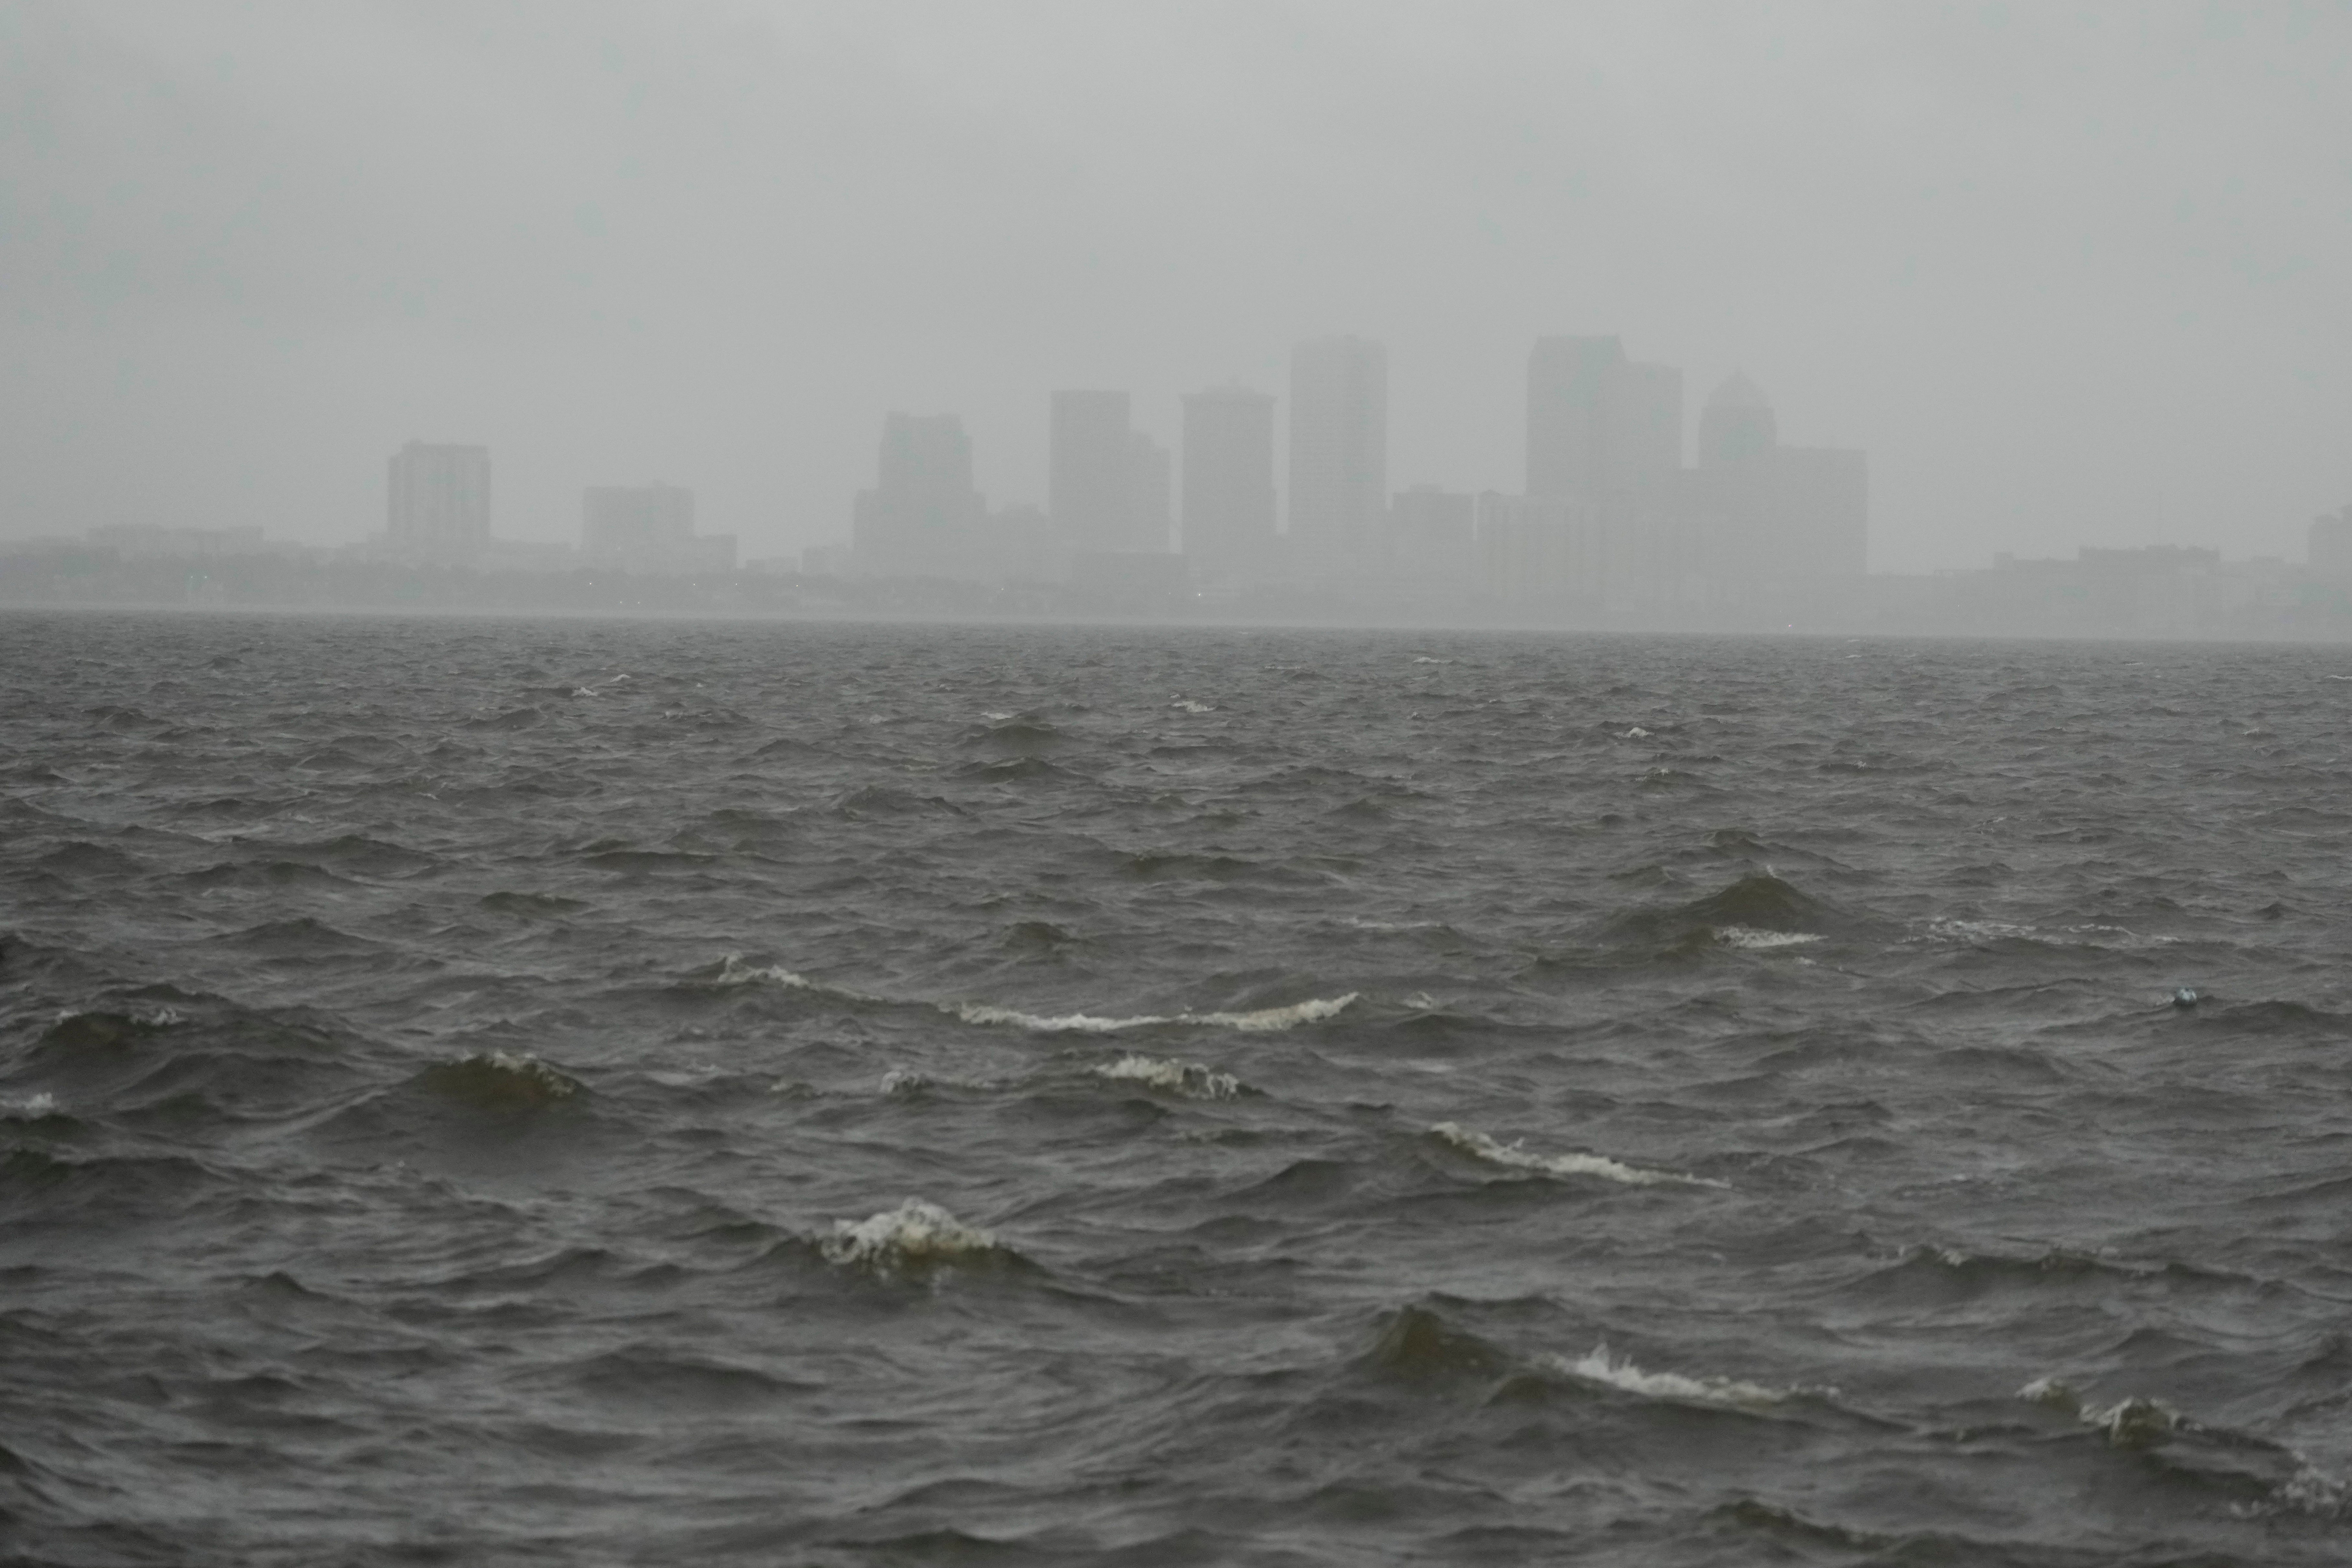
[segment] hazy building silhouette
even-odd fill
[[[695,492],[683,487],[656,482],[639,486],[590,487],[583,494],[582,553],[587,563],[649,573],[728,572],[736,565],[737,540],[733,534],[699,536],[695,531]]]
[[[952,415],[919,416],[894,411],[886,417],[879,447],[876,488],[858,493],[853,507],[852,559],[856,571],[868,575],[969,577],[984,574],[982,530],[987,509],[974,485],[971,443],[959,416]]]
[[[1614,336],[1539,337],[1531,350],[1528,367],[1525,493],[1532,498],[1587,498],[1601,489],[1604,392],[1614,374],[1627,363],[1620,340]]]
[[[1062,542],[1075,550],[1118,552],[1137,549],[1133,447],[1129,394],[1123,391],[1064,390],[1050,394],[1048,514]]]
[[[1183,399],[1181,516],[1182,549],[1202,581],[1235,582],[1261,575],[1270,567],[1276,544],[1276,497],[1274,482],[1273,397],[1235,384],[1186,395]]]
[[[1160,553],[1171,551],[1174,528],[1174,487],[1172,459],[1169,450],[1142,431],[1130,435],[1129,469],[1131,550]]]
[[[1867,468],[1865,455],[1858,450],[1779,446],[1777,420],[1766,394],[1745,375],[1735,374],[1711,395],[1700,423],[1700,483],[1692,489],[1683,531],[1705,535],[1696,553],[1702,569],[1728,584],[1789,584],[1862,576],[1867,559]]]
[[[1476,498],[1470,493],[1449,491],[1433,485],[1416,485],[1393,496],[1389,511],[1385,565],[1392,580],[1423,600],[1457,598],[1467,594],[1477,577]]]
[[[2307,560],[2310,570],[2315,574],[2331,578],[2352,578],[2352,504],[2336,512],[2321,514],[2310,522],[2307,538]]]
[[[396,550],[437,554],[468,553],[480,550],[489,541],[491,522],[491,472],[488,448],[485,446],[425,443],[412,440],[388,460],[387,542]]]
[[[1345,557],[1368,549],[1387,509],[1388,391],[1386,350],[1381,343],[1353,337],[1322,337],[1297,343],[1292,353],[1288,425],[1288,541],[1293,560],[1310,574],[1326,574]]]
[[[1767,396],[1745,374],[1735,373],[1712,393],[1701,415],[1698,442],[1698,464],[1706,468],[1720,468],[1775,448],[1777,445],[1777,420]]]
[[[583,494],[582,551],[591,554],[639,554],[685,544],[694,538],[695,508],[693,492],[686,488],[658,482],[639,486],[589,487]]]

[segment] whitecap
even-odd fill
[[[880,1081],[879,1092],[886,1097],[918,1091],[931,1085],[933,1080],[929,1075],[911,1069],[894,1068],[885,1072]]]
[[[1213,706],[1181,696],[1170,704],[1171,708],[1191,713],[1198,714],[1213,712],[1216,710]]]
[[[1798,1390],[1778,1389],[1742,1380],[1644,1371],[1629,1359],[1614,1358],[1604,1342],[1576,1361],[1555,1355],[1547,1358],[1559,1370],[1575,1377],[1644,1397],[1738,1408],[1773,1405],[1793,1396]]]
[[[1412,661],[1416,664],[1433,665],[1450,665],[1456,662],[1452,658],[1425,656],[1416,656]]]
[[[2085,1405],[2074,1388],[2055,1376],[2042,1376],[2030,1382],[2019,1390],[2017,1397],[2070,1415],[2085,1426],[2101,1431],[2111,1445],[2120,1447],[2147,1447],[2159,1442],[2184,1424],[2180,1412],[2165,1401],[2132,1395],[2105,1406]]]
[[[848,1001],[871,1002],[883,1000],[852,989],[815,980],[779,965],[755,966],[745,963],[739,953],[730,953],[724,956],[720,973],[711,983],[722,985],[771,984],[791,989],[800,989]]]
[[[1629,728],[1621,738],[1631,740],[1634,739],[1650,738],[1653,732],[1638,725]]]
[[[861,1221],[835,1220],[832,1233],[818,1241],[820,1253],[834,1264],[888,1269],[897,1267],[954,1261],[995,1250],[998,1245],[992,1232],[964,1225],[942,1206],[911,1196],[895,1209],[879,1212]]]
[[[1111,1063],[1095,1066],[1091,1070],[1097,1076],[1113,1080],[1139,1082],[1151,1088],[1192,1097],[1216,1100],[1236,1098],[1242,1088],[1236,1076],[1214,1071],[1201,1064],[1143,1056],[1130,1053]]]
[[[1544,1155],[1524,1150],[1517,1142],[1505,1145],[1486,1133],[1449,1121],[1433,1125],[1431,1131],[1462,1152],[1495,1164],[1557,1175],[1590,1175],[1634,1185],[1670,1184],[1725,1188],[1726,1183],[1680,1173],[1635,1167],[1601,1156],[1580,1153]]]
[[[1715,939],[1721,944],[1749,951],[1769,951],[1809,944],[1823,940],[1818,933],[1777,931],[1729,925],[1714,931]]]
[[[1285,1006],[1242,1012],[1187,1013],[1113,1017],[1079,1013],[1050,1016],[1030,1014],[1010,1008],[977,1003],[940,1004],[940,1007],[969,1024],[1013,1026],[1034,1032],[1106,1034],[1159,1026],[1225,1028],[1250,1033],[1275,1032],[1336,1016],[1358,999],[1359,994],[1351,993],[1334,998],[1315,998]]]
[[[22,1098],[0,1097],[0,1115],[28,1120],[43,1118],[57,1113],[58,1103],[53,1094],[44,1091]]]

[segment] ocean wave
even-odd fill
[[[2031,1381],[2018,1391],[2017,1398],[2069,1415],[2087,1426],[2101,1431],[2113,1447],[2142,1449],[2158,1445],[2184,1426],[2184,1418],[2175,1407],[2159,1399],[2132,1396],[2105,1406],[2087,1405],[2074,1388],[2056,1376],[2043,1376]]]
[[[1768,951],[1814,943],[1823,939],[1818,933],[1797,931],[1774,931],[1738,926],[1728,926],[1714,930],[1715,940],[1720,944],[1750,951]]]
[[[1185,697],[1180,696],[1170,704],[1170,708],[1191,713],[1198,714],[1213,712],[1216,710],[1213,706]]]
[[[23,1097],[0,1097],[0,1116],[19,1120],[38,1120],[55,1114],[58,1110],[58,1101],[53,1094],[44,1091]]]
[[[881,1002],[887,1000],[845,987],[816,980],[778,965],[755,966],[745,963],[738,952],[724,956],[719,973],[710,980],[713,984],[730,986],[765,984],[800,990],[855,1002]]]
[[[1802,1394],[1804,1390],[1775,1388],[1738,1379],[1645,1371],[1630,1359],[1613,1356],[1604,1342],[1574,1362],[1556,1354],[1545,1358],[1552,1367],[1568,1375],[1646,1398],[1706,1405],[1728,1408],[1753,1408],[1779,1404]]]
[[[495,1051],[458,1058],[431,1066],[416,1076],[419,1085],[437,1094],[490,1111],[511,1111],[537,1110],[572,1098],[583,1090],[583,1084],[532,1055]]]
[[[1601,1156],[1580,1153],[1545,1155],[1526,1151],[1517,1142],[1506,1145],[1486,1134],[1448,1121],[1432,1126],[1431,1132],[1463,1152],[1496,1165],[1557,1175],[1591,1175],[1627,1184],[1684,1184],[1719,1188],[1728,1187],[1725,1182],[1679,1173],[1637,1167]]]
[[[1146,1057],[1130,1053],[1111,1063],[1099,1065],[1090,1069],[1097,1076],[1112,1080],[1137,1082],[1169,1092],[1205,1099],[1234,1099],[1241,1091],[1240,1080],[1233,1075],[1216,1072],[1201,1064]]]
[[[922,1199],[909,1197],[894,1209],[879,1212],[861,1221],[835,1220],[831,1233],[818,1240],[819,1252],[828,1261],[840,1266],[866,1268],[884,1272],[968,1260],[1002,1250],[992,1232],[965,1225],[943,1207]]]
[[[1332,998],[1315,998],[1285,1006],[1238,1012],[1186,1013],[1115,1017],[1079,1014],[1047,1016],[978,1003],[940,1004],[940,1009],[970,1024],[1013,1026],[1035,1033],[1107,1034],[1160,1026],[1223,1028],[1249,1033],[1276,1032],[1336,1016],[1360,998],[1357,992]]]

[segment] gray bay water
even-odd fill
[[[9,615],[0,625],[0,1545],[19,1563],[2320,1563],[2352,1552],[2352,1004],[2345,976],[2352,805],[2352,650],[1038,629]]]

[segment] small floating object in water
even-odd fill
[[[2201,999],[2199,992],[2192,988],[2183,986],[2176,989],[2171,997],[2171,1005],[2177,1008],[2186,1009],[2196,1006]]]

